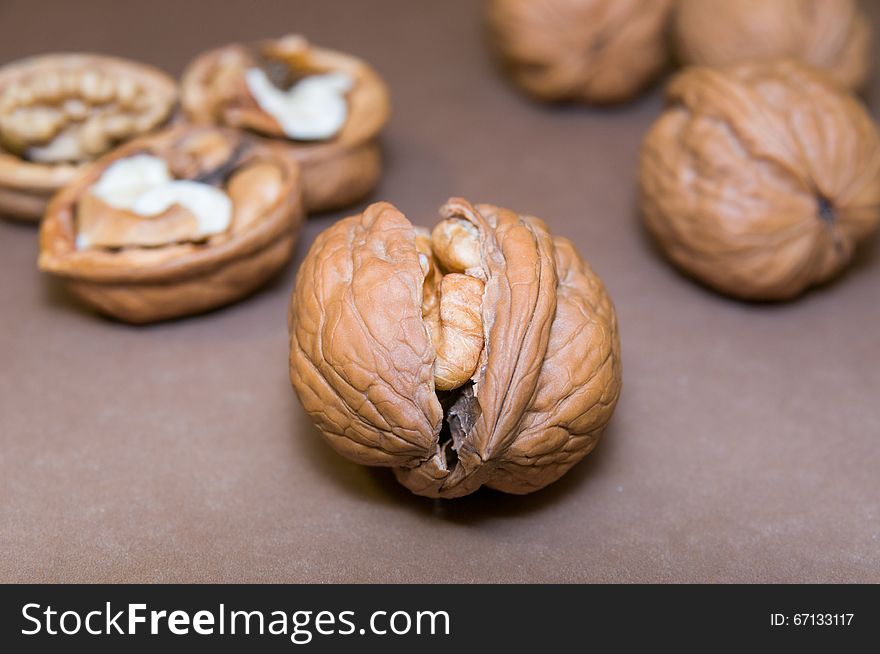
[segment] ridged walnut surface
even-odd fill
[[[826,70],[849,88],[860,88],[866,80],[870,68],[871,38],[869,22],[855,0],[678,0],[674,23],[677,54],[687,64],[721,66],[749,60],[767,61],[782,58],[793,58]]]
[[[667,92],[669,107],[648,133],[642,149],[640,168],[641,201],[646,224],[667,256],[683,270],[721,292],[744,299],[779,300],[791,298],[839,273],[850,261],[857,244],[875,231],[880,213],[880,142],[876,127],[860,102],[823,74],[794,61],[774,64],[743,64],[726,69],[693,68],[672,81]]]
[[[655,77],[668,60],[668,26],[672,0],[490,0],[488,4],[488,24],[492,42],[512,80],[526,92],[539,99],[551,101],[575,100],[590,103],[610,103],[630,99]]]
[[[433,367],[436,356],[421,309],[424,275],[416,245],[416,230],[406,217],[389,203],[372,204],[363,214],[342,220],[318,236],[300,269],[290,306],[290,378],[303,406],[330,444],[343,455],[361,464],[392,467],[400,483],[419,495],[450,498],[470,494],[482,485],[518,495],[535,491],[559,478],[595,446],[614,409],[621,387],[620,347],[614,308],[601,282],[579,256],[569,240],[552,236],[541,220],[489,205],[472,205],[454,198],[442,210],[443,217],[462,218],[478,228],[481,246],[478,276],[485,278],[482,317],[486,345],[472,379],[475,399],[445,413],[434,387]],[[446,419],[451,419],[451,432],[440,438]]]

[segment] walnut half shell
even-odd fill
[[[177,98],[176,82],[166,74],[150,66],[118,58],[87,54],[51,54],[25,59],[0,68],[0,213],[14,218],[37,220],[41,217],[51,195],[74,178],[80,167],[124,142],[145,134],[164,124],[170,116]]]
[[[231,44],[202,54],[189,64],[181,79],[181,100],[184,111],[191,121],[244,129],[263,137],[277,139],[302,168],[304,201],[307,211],[326,211],[351,204],[367,194],[377,184],[381,171],[381,158],[377,137],[390,116],[389,93],[383,80],[367,63],[351,55],[311,45],[302,36],[289,35],[252,44]],[[347,93],[347,116],[340,130],[330,138],[313,141],[288,139],[275,118],[261,108],[247,84],[248,71],[262,67],[281,88],[310,75],[334,74],[348,78],[351,86]]]
[[[823,73],[794,61],[771,64],[747,63],[724,69],[693,68],[677,77],[667,89],[668,107],[646,136],[640,158],[641,205],[648,228],[669,258],[685,271],[722,293],[749,300],[781,300],[791,298],[837,274],[848,264],[857,245],[876,229],[880,215],[880,139],[875,125],[861,103]]]
[[[41,226],[39,268],[62,279],[74,295],[103,313],[131,323],[144,323],[202,312],[243,298],[270,279],[290,259],[303,213],[298,165],[270,144],[256,142],[235,131],[182,125],[131,142],[90,165],[52,199]],[[139,199],[153,205],[153,211],[139,212],[101,190],[114,166],[140,160],[165,163],[173,182],[151,185],[143,166],[131,165],[129,190],[115,182],[116,197],[142,186]]]
[[[620,347],[614,308],[600,280],[582,260],[569,240],[551,235],[541,220],[490,205],[473,205],[454,198],[440,210],[443,219],[431,234],[413,226],[401,212],[388,203],[373,203],[363,214],[340,221],[317,237],[300,269],[290,306],[290,376],[301,403],[330,444],[343,455],[362,464],[392,467],[400,483],[419,495],[449,498],[469,494],[481,486],[523,495],[549,485],[585,456],[596,444],[615,407],[621,387]]]

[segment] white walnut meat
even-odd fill
[[[724,66],[747,61],[769,61],[786,58],[792,58],[825,70],[848,88],[858,89],[863,86],[870,71],[871,53],[871,30],[868,18],[855,0],[677,0],[674,21],[674,37],[677,53],[683,62],[690,65]]]
[[[191,121],[238,128],[284,144],[286,152],[298,162],[303,170],[305,203],[309,211],[323,211],[347,205],[359,199],[373,188],[381,172],[380,153],[377,138],[390,115],[390,102],[387,87],[379,76],[368,64],[353,56],[312,45],[301,35],[288,35],[251,44],[232,44],[201,54],[187,68],[181,80],[181,100],[184,111]]]
[[[790,299],[836,275],[849,264],[858,245],[874,233],[880,220],[880,135],[862,103],[822,72],[795,61],[745,63],[722,69],[692,68],[677,77],[667,89],[668,107],[646,136],[641,152],[639,177],[642,212],[648,228],[665,254],[681,269],[715,290],[741,299],[766,301]]]
[[[594,448],[616,405],[621,385],[620,349],[615,310],[601,282],[566,238],[552,237],[543,221],[488,204],[473,206],[461,199],[451,199],[441,210],[442,220],[432,234],[415,226],[390,203],[374,203],[361,214],[340,221],[318,236],[300,268],[289,308],[291,381],[303,406],[327,441],[341,454],[361,464],[392,467],[400,483],[419,495],[448,498],[466,495],[483,486],[519,495],[538,490],[556,480]],[[455,253],[448,252],[449,243],[457,244]]]
[[[80,166],[102,155],[122,143],[153,130],[168,121],[176,101],[176,84],[169,76],[149,66],[111,57],[81,54],[56,54],[25,59],[0,69],[0,211],[19,218],[39,218],[50,195],[73,178]]]
[[[668,64],[669,52],[668,35],[672,0],[489,0],[487,15],[490,40],[507,74],[516,85],[535,98],[547,101],[577,101],[592,104],[603,104],[626,101],[639,93]]]
[[[290,259],[303,213],[299,170],[295,162],[268,143],[258,142],[237,131],[202,126],[180,125],[131,142],[89,165],[52,199],[41,226],[39,268],[62,279],[72,293],[101,312],[127,322],[144,323],[198,313],[238,300],[268,281]]]
[[[117,160],[104,171],[98,181],[90,187],[79,202],[77,217],[77,249],[94,248],[154,247],[179,242],[198,242],[227,231],[232,221],[234,207],[230,195],[223,189],[210,183],[196,179],[175,179],[165,159],[149,154],[139,154]],[[270,178],[277,188],[280,174],[277,168],[270,167]]]

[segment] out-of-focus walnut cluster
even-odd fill
[[[25,59],[0,68],[0,211],[3,215],[43,221],[40,268],[63,278],[76,295],[105,313],[130,322],[145,322],[195,313],[235,300],[259,286],[289,259],[304,208],[324,209],[354,201],[374,186],[381,168],[376,136],[390,113],[386,85],[366,63],[349,55],[312,46],[302,36],[289,36],[249,45],[234,44],[199,55],[181,79],[182,111],[175,114],[179,85],[162,72],[137,62],[91,54],[54,54]]]
[[[541,220],[489,205],[473,205],[454,198],[441,211],[442,219],[432,232],[415,227],[392,205],[380,202],[324,231],[315,241],[300,269],[290,306],[290,378],[304,407],[332,446],[345,456],[363,464],[392,467],[399,481],[416,494],[438,497],[462,497],[483,485],[510,493],[534,492],[559,478],[594,447],[617,402],[621,383],[620,353],[615,311],[601,282],[566,239],[552,236]]]
[[[598,103],[618,102],[632,98],[654,78],[668,62],[673,48],[683,64],[724,65],[740,62],[793,58],[826,70],[850,88],[859,88],[865,81],[870,68],[870,30],[867,18],[854,0],[487,0],[489,33],[492,44],[510,78],[527,93],[541,100]]]

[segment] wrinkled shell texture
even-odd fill
[[[871,52],[871,32],[868,20],[854,0],[679,0],[676,6],[674,29],[677,53],[684,63],[713,66],[722,66],[749,60],[769,60],[783,58],[793,58],[826,70],[842,83],[851,88],[861,88],[869,73]]]
[[[491,39],[511,79],[524,90],[536,98],[551,101],[575,100],[590,103],[610,103],[630,99],[655,77],[668,60],[668,29],[672,0],[490,0],[488,7],[488,23]]]
[[[402,213],[388,203],[372,204],[363,214],[344,219],[318,236],[299,272],[289,311],[291,380],[303,406],[330,444],[341,454],[361,464],[392,467],[400,483],[419,495],[449,498],[470,494],[482,485],[518,495],[535,491],[559,478],[595,446],[614,409],[621,387],[620,347],[614,308],[603,286],[566,238],[553,238],[542,221],[490,205],[472,206],[455,198],[442,209],[442,217],[471,223],[479,237],[480,264],[461,276],[484,282],[480,315],[485,343],[471,381],[454,391],[436,392],[434,380],[437,355],[424,312],[423,293],[432,276],[427,276],[416,230]]]
[[[642,148],[640,167],[641,203],[647,226],[670,259],[682,269],[722,293],[749,300],[779,300],[791,298],[837,274],[851,260],[856,246],[876,229],[880,212],[880,144],[876,127],[860,102],[823,74],[796,62],[742,64],[726,69],[693,68],[672,81],[668,90],[669,107],[648,133]]]
[[[307,211],[328,211],[352,204],[371,191],[381,176],[381,157],[377,137],[390,116],[390,97],[384,81],[369,65],[353,56],[307,44],[302,37],[290,36],[249,45],[233,44],[203,53],[189,64],[181,79],[181,102],[188,119],[194,122],[242,128],[286,145],[286,152],[297,161],[302,168],[304,201]],[[278,50],[293,41],[301,41],[305,47],[302,51],[276,61],[276,68],[285,62],[304,68],[289,73],[340,72],[350,75],[355,85],[348,94],[349,112],[345,125],[335,137],[321,141],[294,141],[283,137],[273,119],[262,111],[251,96],[244,79],[245,71],[266,56],[279,57]]]
[[[112,57],[83,54],[54,54],[24,59],[0,69],[0,212],[16,218],[35,220],[40,218],[51,195],[74,178],[81,166],[126,141],[149,132],[167,122],[176,102],[177,92],[174,80],[162,72],[147,65]]]
[[[303,215],[298,165],[270,144],[256,142],[235,131],[182,125],[131,142],[84,168],[71,184],[62,189],[51,201],[40,229],[40,269],[60,277],[73,294],[103,313],[127,322],[145,323],[199,313],[245,297],[271,278],[290,258]],[[233,220],[227,231],[199,241],[182,240],[157,247],[91,248],[81,249],[76,246],[80,213],[90,207],[85,201],[91,188],[113,162],[139,154],[148,154],[165,159],[178,177],[202,180],[225,190],[233,204]]]

